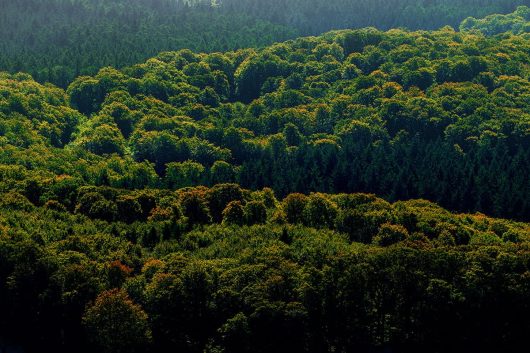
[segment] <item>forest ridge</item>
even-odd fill
[[[357,28],[372,26],[383,30],[400,27],[412,29],[435,29],[448,25],[457,28],[460,22],[470,16],[480,18],[493,13],[511,13],[519,5],[528,5],[528,0],[293,0],[225,0],[219,1],[201,0],[2,0],[0,15],[0,69],[14,73],[20,71],[30,73],[38,82],[51,82],[65,88],[77,76],[96,73],[101,67],[110,66],[118,68],[138,63],[163,51],[186,49],[209,52],[231,50],[248,47],[261,47],[300,36],[315,35],[334,29]]]

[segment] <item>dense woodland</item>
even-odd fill
[[[105,67],[96,76],[80,76],[64,91],[58,88],[40,85],[24,74],[4,75],[2,80],[0,161],[5,165],[15,165],[40,183],[51,175],[71,174],[89,184],[126,188],[165,187],[172,189],[189,186],[235,182],[250,190],[271,187],[280,198],[291,192],[371,192],[390,201],[424,197],[454,211],[483,212],[489,215],[530,220],[530,120],[529,49],[528,34],[505,34],[489,37],[477,32],[459,32],[446,28],[432,32],[382,31],[370,29],[331,32],[319,37],[305,37],[260,49],[244,49],[233,52],[200,54],[187,50],[163,53],[143,63],[120,70]],[[12,188],[13,179],[9,179],[4,189]]]
[[[382,0],[227,0],[217,0],[223,9],[234,13],[239,11],[263,19],[299,29],[304,34],[316,34],[334,29],[355,28],[372,26],[384,30],[393,28],[404,27],[412,30],[419,29],[437,29],[446,25],[457,27],[462,20],[469,16],[481,18],[491,14],[506,13],[512,12],[519,5],[529,5],[528,0]]]
[[[25,195],[13,191],[2,195],[0,207],[0,331],[14,342],[24,342],[27,351],[82,352],[365,352],[394,351],[464,352],[469,350],[515,352],[528,345],[530,289],[530,225],[478,215],[455,215],[425,200],[389,203],[369,194],[291,194],[279,202],[270,188],[252,192],[230,183],[209,188],[187,188],[174,192],[163,190],[126,191],[105,187],[85,187],[74,178],[62,176],[49,180],[40,199],[45,205],[37,208]]]
[[[492,13],[510,13],[519,5],[529,5],[527,0],[301,0],[122,0],[0,0],[0,69],[14,73],[20,71],[30,73],[38,82],[51,82],[65,88],[76,76],[95,73],[103,66],[121,67],[138,63],[163,51],[186,49],[205,52],[233,50],[238,48],[263,46],[300,35],[312,35],[335,29],[352,28],[372,26],[382,29],[405,27],[412,29],[434,29],[447,25],[455,27],[468,16],[483,17]]]
[[[40,82],[51,82],[64,88],[76,77],[83,74],[94,74],[103,66],[121,67],[142,61],[163,51],[186,48],[203,51],[220,51],[246,47],[262,46],[294,37],[297,32],[286,27],[255,19],[243,14],[225,14],[205,6],[192,7],[179,0],[0,0],[1,9],[0,16],[0,70],[29,72]]]
[[[187,49],[163,52],[141,63],[121,68],[106,67],[94,73],[80,61],[79,76],[65,89],[35,81],[28,73],[0,73],[0,353],[18,346],[26,352],[183,353],[482,352],[523,352],[530,343],[530,60],[529,7],[520,7],[512,14],[468,19],[466,11],[459,32],[448,26],[436,30],[374,29],[341,30],[266,46],[211,53]],[[254,47],[288,34],[288,23],[262,15],[261,29],[271,37],[244,39]],[[108,2],[85,1],[82,5],[103,15]],[[229,0],[201,8],[205,11],[231,11]],[[160,9],[164,1],[130,2],[130,10],[149,4]],[[198,16],[198,7],[178,6],[191,16]],[[76,9],[78,1],[62,2]],[[238,25],[235,18],[222,26]],[[438,6],[444,2],[421,2]]]
[[[461,31],[477,31],[477,30],[486,35],[494,35],[509,32],[517,34],[530,33],[529,23],[530,19],[530,8],[523,6],[517,8],[515,12],[504,15],[502,14],[493,14],[480,19],[469,17],[462,22],[459,27]]]

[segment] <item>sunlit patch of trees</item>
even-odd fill
[[[187,50],[163,53],[145,62],[120,70],[107,67],[94,76],[81,76],[72,83],[66,92],[54,87],[38,85],[25,74],[3,75],[0,84],[1,141],[0,160],[4,165],[13,165],[38,178],[67,174],[78,178],[84,183],[122,188],[162,187],[172,189],[190,186],[234,182],[252,190],[270,186],[280,197],[295,192],[371,192],[392,201],[413,198],[426,198],[452,210],[483,212],[490,215],[528,220],[530,213],[530,154],[528,97],[530,93],[528,80],[529,44],[525,34],[505,34],[495,37],[444,28],[434,32],[380,31],[373,29],[332,32],[320,37],[301,38],[262,49],[246,49],[233,52],[200,54]]]

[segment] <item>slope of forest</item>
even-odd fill
[[[461,33],[449,27],[431,31],[361,29],[333,31],[317,37],[304,37],[264,47],[215,53],[163,52],[145,62],[120,69],[107,67],[95,74],[77,77],[66,90],[37,82],[27,73],[0,73],[0,352],[10,351],[10,345],[20,345],[25,352],[184,353],[522,352],[530,345],[530,79],[530,37],[526,6],[511,15],[464,20]]]
[[[375,26],[381,29],[404,27],[415,29],[435,29],[447,24],[457,27],[460,21],[469,16],[480,17],[492,13],[505,13],[513,11],[517,5],[528,4],[528,0],[389,0],[361,0],[266,0],[226,0],[220,1],[200,0],[0,0],[0,70],[29,72],[38,82],[51,82],[65,88],[75,77],[84,74],[95,74],[100,67],[108,66],[121,67],[142,61],[162,51],[186,48],[199,51],[216,51],[261,46],[301,35],[317,34],[333,29]]]
[[[490,37],[445,29],[431,32],[379,31],[372,29],[332,32],[320,37],[303,38],[275,45],[261,50],[249,49],[223,53],[196,54],[188,50],[164,53],[146,62],[121,70],[106,68],[93,77],[85,76],[75,79],[66,92],[50,86],[41,86],[25,75],[5,76],[1,107],[3,144],[0,159],[5,165],[15,164],[38,175],[70,174],[92,184],[131,188],[156,187],[176,188],[185,186],[235,182],[252,189],[271,187],[280,197],[292,192],[371,192],[390,200],[426,198],[450,209],[527,220],[530,215],[530,174],[529,45],[527,34]]]
[[[504,15],[498,14],[493,14],[481,19],[470,17],[463,21],[460,26],[460,30],[465,31],[477,30],[487,35],[494,35],[507,32],[511,32],[517,34],[530,33],[530,8],[523,6],[517,8],[515,12]]]
[[[185,1],[175,0],[45,0],[0,0],[0,70],[29,72],[38,82],[51,82],[64,88],[76,77],[83,74],[94,74],[102,67],[109,65],[119,67],[140,62],[162,51],[186,48],[203,51],[216,51],[261,46],[294,37],[297,31],[281,25],[277,25],[242,14],[225,14],[206,6],[190,7]]]
[[[231,13],[239,11],[265,20],[299,29],[304,34],[316,34],[335,29],[355,28],[372,26],[384,30],[393,28],[404,27],[412,30],[421,29],[437,29],[446,25],[457,27],[462,20],[468,16],[473,16],[479,18],[496,13],[510,13],[519,5],[529,5],[528,0],[392,0],[242,0],[217,0],[221,8]]]

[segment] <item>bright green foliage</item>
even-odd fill
[[[210,172],[210,184],[217,184],[235,182],[236,180],[236,173],[232,165],[224,161],[216,161],[212,166]]]
[[[86,150],[98,155],[114,154],[123,155],[125,146],[125,141],[119,129],[110,125],[103,124],[90,129],[86,129],[77,142]]]
[[[205,168],[199,163],[193,162],[191,161],[181,162],[182,163],[175,162],[167,164],[167,168],[165,178],[167,187],[173,189],[183,188],[196,185],[200,185],[205,179],[204,172],[205,174]]]
[[[460,30],[477,30],[487,35],[494,35],[506,32],[511,32],[517,34],[530,33],[530,26],[528,22],[530,21],[530,8],[526,6],[519,6],[515,12],[505,15],[496,14],[488,16],[482,19],[478,19],[470,17],[463,21],[460,26]]]
[[[378,31],[372,29],[332,32],[319,37],[302,38],[262,49],[210,54],[197,54],[187,50],[163,53],[157,57],[121,71],[105,68],[93,77],[79,77],[68,89],[71,103],[92,117],[83,117],[67,106],[62,90],[34,83],[25,75],[7,76],[3,81],[7,91],[4,105],[2,163],[31,166],[30,174],[73,175],[86,183],[131,188],[153,186],[173,188],[224,183],[237,183],[252,189],[271,187],[282,197],[294,192],[373,192],[388,199],[427,198],[453,210],[483,212],[491,215],[527,219],[530,212],[528,179],[530,162],[528,80],[529,46],[525,35],[508,34],[492,38],[445,28],[434,32]],[[30,109],[34,104],[41,112],[53,108],[47,121]],[[41,94],[36,96],[22,95],[28,87]],[[222,209],[212,211],[214,218],[221,219]],[[97,87],[85,90],[86,83]]]
[[[458,211],[480,211],[491,215],[527,219],[530,212],[528,180],[530,161],[528,94],[528,42],[525,35],[508,34],[492,38],[466,32],[461,34],[445,28],[434,32],[378,31],[372,29],[332,32],[320,37],[302,38],[263,49],[211,54],[197,54],[187,50],[163,53],[157,57],[121,71],[106,67],[93,77],[80,77],[68,89],[71,105],[92,116],[84,117],[68,106],[64,93],[55,87],[38,85],[24,75],[4,76],[1,133],[0,161],[7,165],[20,165],[39,176],[70,175],[92,184],[131,188],[151,186],[174,188],[222,183],[237,183],[252,189],[271,187],[282,197],[293,192],[372,192],[391,200],[423,197]],[[212,215],[219,218],[223,208]]]
[[[2,138],[2,145],[6,144],[26,148],[33,144],[42,143],[56,147],[62,147],[70,141],[73,133],[82,119],[82,115],[67,106],[67,97],[63,90],[50,86],[41,86],[33,81],[30,76],[24,74],[10,75],[0,72],[0,134]]]

